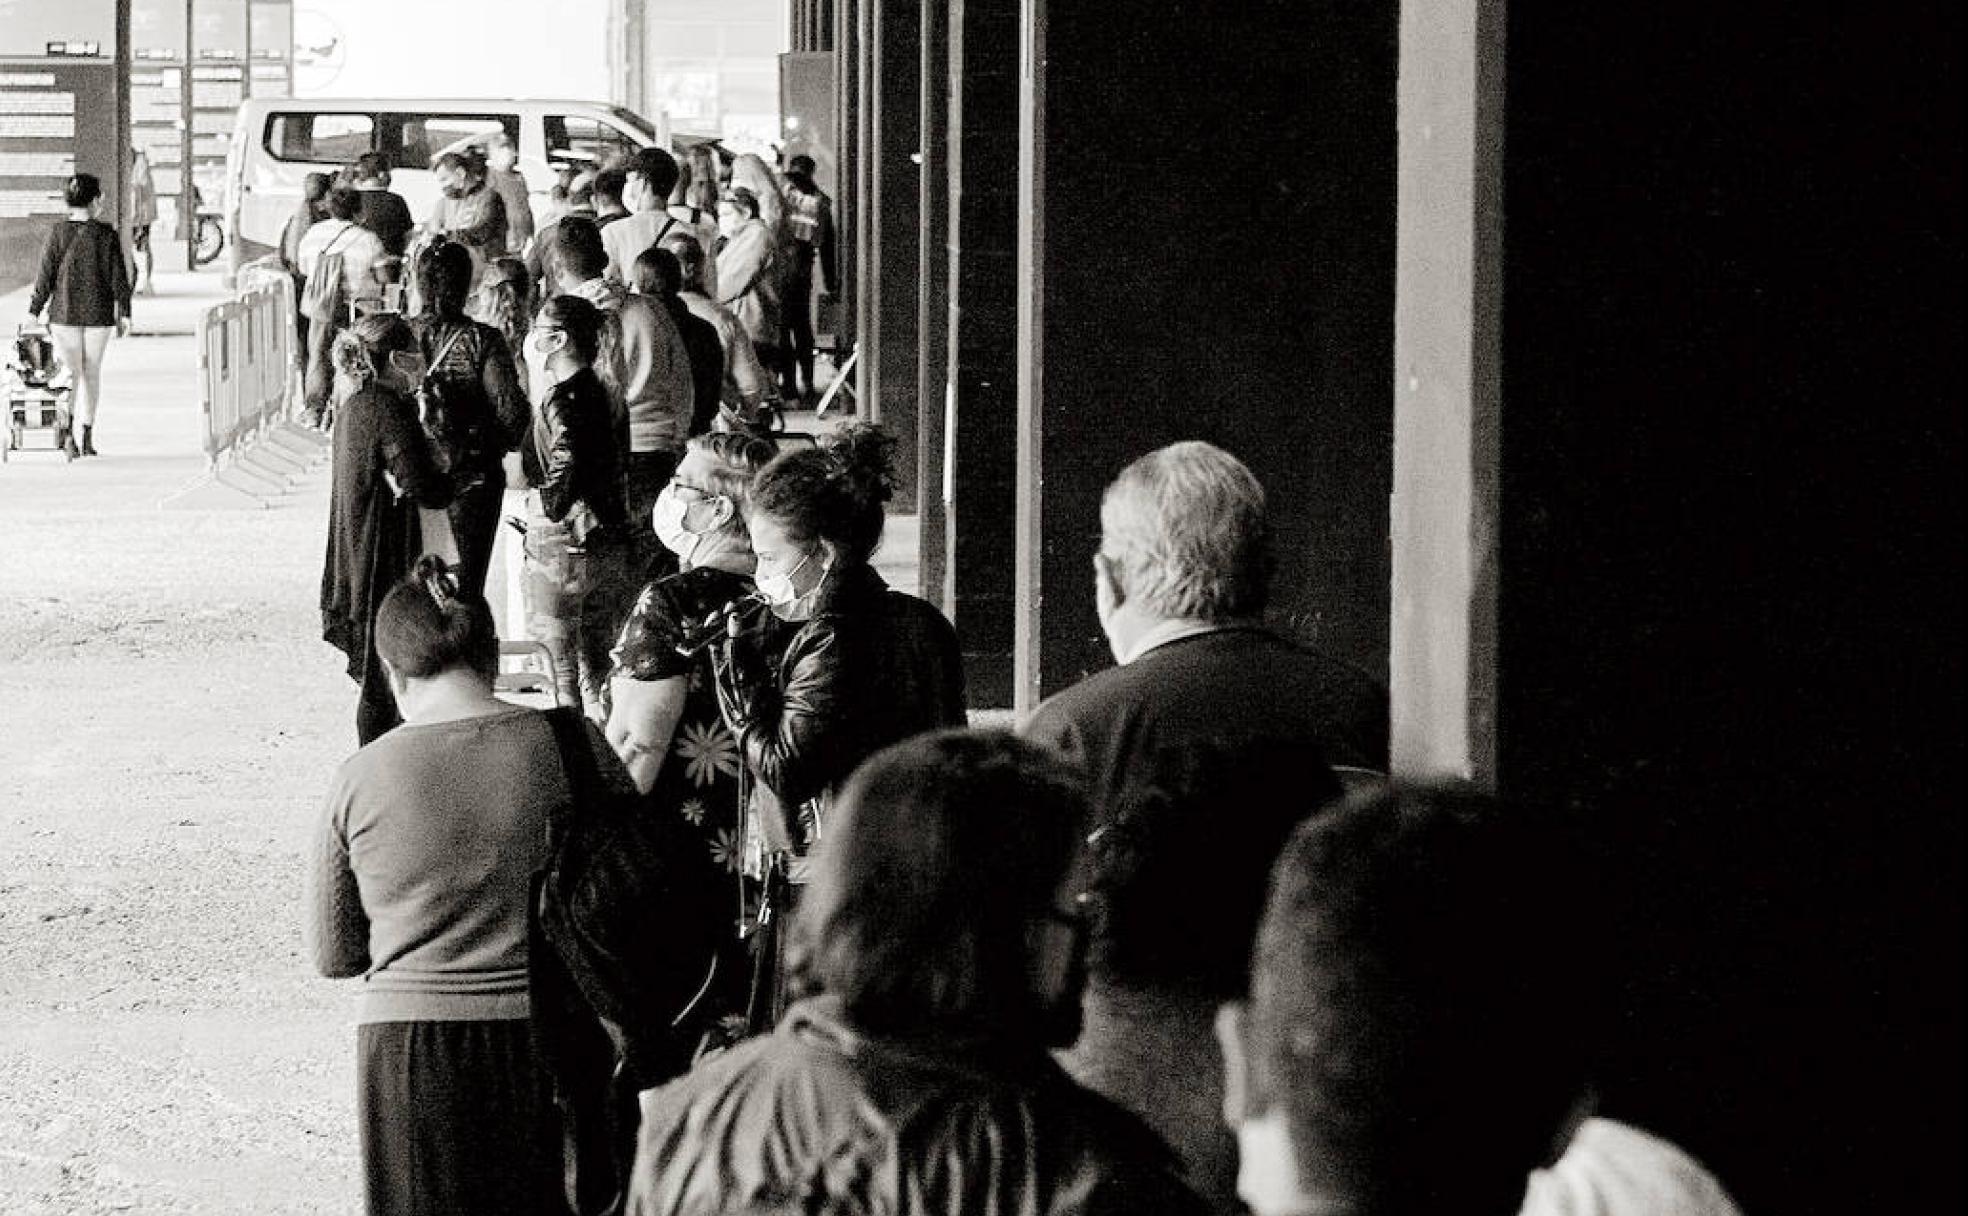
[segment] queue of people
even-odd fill
[[[894,439],[863,424],[799,447],[747,426],[744,379],[788,348],[753,289],[805,205],[741,185],[717,198],[723,251],[702,232],[701,170],[646,151],[624,170],[620,216],[605,177],[534,234],[542,300],[521,257],[447,238],[415,256],[416,317],[365,317],[334,338],[336,476],[322,601],[325,630],[361,686],[357,752],[337,774],[311,862],[313,955],[324,975],[364,977],[357,1082],[370,1213],[1166,1213],[1733,1214],[1723,1188],[1675,1145],[1593,1112],[1588,1064],[1599,991],[1588,871],[1542,818],[1482,796],[1389,782],[1387,694],[1371,679],[1265,625],[1273,562],[1263,486],[1233,454],[1203,442],[1172,443],[1124,468],[1102,498],[1093,598],[1116,665],[1042,703],[1016,734],[968,729],[960,638],[934,606],[886,586],[873,567],[893,486]],[[525,630],[554,656],[557,709],[521,710],[491,695],[498,647],[482,592],[490,506],[502,487],[523,491]],[[477,231],[499,197],[490,197],[446,210]]]

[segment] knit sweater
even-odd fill
[[[72,219],[56,224],[49,233],[27,311],[37,317],[46,306],[51,324],[88,327],[111,326],[130,315],[131,280],[117,231],[98,220],[77,221]]]
[[[537,711],[517,707],[509,712],[458,720],[399,726],[354,754],[337,772],[317,835],[311,864],[309,910],[312,954],[319,973],[334,978],[364,976],[360,1022],[497,1020],[527,1017],[528,903],[532,876],[545,864],[547,816],[568,797],[566,782],[549,721]],[[618,765],[598,731],[588,728],[599,761]]]

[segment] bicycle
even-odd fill
[[[223,226],[219,217],[215,214],[201,213],[196,216],[196,225],[192,256],[194,266],[204,266],[216,261],[224,251],[225,241]]]

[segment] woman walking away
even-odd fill
[[[335,428],[329,526],[320,598],[324,639],[348,656],[348,674],[361,685],[356,720],[359,743],[368,744],[402,720],[374,646],[375,613],[387,593],[425,549],[419,510],[447,507],[453,494],[450,478],[440,471],[417,417],[414,395],[425,370],[410,326],[394,314],[379,314],[356,323],[338,338],[334,354],[338,371],[357,387],[343,405]]]
[[[447,241],[424,247],[416,268],[426,311],[413,323],[426,370],[421,397],[424,425],[441,464],[453,478],[455,494],[448,512],[459,560],[458,576],[470,595],[482,594],[499,521],[505,480],[502,463],[505,453],[516,449],[529,424],[530,412],[503,334],[466,316],[465,307],[470,291],[471,262],[464,248]]]
[[[101,184],[93,174],[77,174],[69,179],[63,192],[69,215],[50,231],[27,312],[36,321],[46,307],[51,338],[75,385],[72,426],[62,439],[69,458],[99,455],[93,436],[100,398],[102,361],[112,329],[120,337],[128,333],[131,304],[131,263],[114,228],[101,220]],[[81,439],[78,449],[73,427],[80,427]]]
[[[928,603],[889,588],[869,562],[882,536],[885,503],[892,494],[894,438],[879,427],[863,424],[838,431],[827,447],[795,450],[778,456],[753,483],[746,521],[756,559],[755,585],[773,613],[796,629],[777,661],[761,653],[755,635],[740,632],[717,650],[717,689],[723,714],[757,783],[750,813],[768,854],[767,898],[780,912],[762,911],[759,923],[781,925],[791,911],[793,888],[804,882],[806,852],[825,833],[829,801],[851,770],[878,749],[921,732],[966,724],[963,679],[957,636],[949,622]],[[764,1030],[784,1008],[783,968],[760,992],[775,992],[772,1009],[754,1008],[754,1026]]]
[[[571,722],[569,751],[557,743],[562,731],[547,715],[500,701],[492,694],[499,646],[488,605],[462,589],[439,558],[425,557],[386,594],[377,615],[374,641],[406,723],[345,761],[334,779],[311,863],[309,908],[313,962],[325,977],[364,977],[357,1031],[357,1108],[368,1214],[563,1213],[560,1124],[546,1068],[534,1049],[529,1026],[528,935],[531,879],[546,863],[548,818],[568,795],[562,760],[584,744],[606,781],[621,789],[627,781],[599,733]]]
[[[624,464],[628,443],[625,423],[618,426],[615,406],[593,366],[600,347],[603,314],[584,298],[562,294],[545,303],[528,339],[528,359],[537,361],[542,383],[533,386],[542,399],[519,455],[528,501],[524,587],[529,632],[553,653],[560,705],[582,706],[595,721],[605,721],[609,650],[636,593],[625,499]]]

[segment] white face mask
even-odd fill
[[[530,332],[523,343],[522,352],[528,375],[528,385],[534,404],[538,405],[544,400],[546,392],[554,382],[548,366],[553,356],[561,349],[560,345],[547,346],[547,342],[554,335],[536,330]]]
[[[830,560],[823,564],[821,573],[804,593],[797,589],[794,579],[813,559],[814,553],[809,550],[792,569],[784,573],[761,570],[755,575],[755,585],[759,594],[766,600],[774,614],[787,621],[803,621],[811,617],[815,600],[831,568]]]
[[[652,524],[655,535],[664,546],[677,556],[681,564],[687,568],[693,565],[698,552],[704,541],[719,529],[716,524],[702,531],[693,531],[686,526],[685,517],[690,505],[677,494],[674,486],[668,486],[658,494],[652,512]]]

